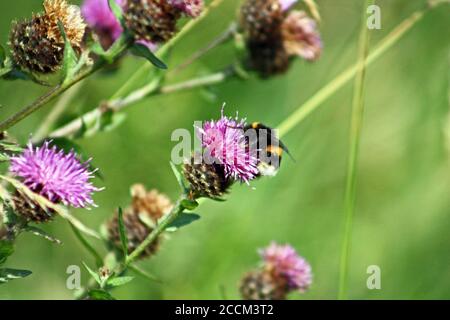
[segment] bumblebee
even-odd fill
[[[258,169],[261,176],[272,176],[276,175],[280,166],[283,153],[285,152],[292,158],[291,154],[286,146],[277,136],[275,130],[259,122],[254,122],[244,127],[244,131],[247,139],[250,150],[256,150],[259,162],[258,165]]]

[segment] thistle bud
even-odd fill
[[[257,270],[248,273],[243,277],[240,283],[240,292],[243,299],[248,300],[284,300],[286,297],[286,283],[280,278],[276,278],[269,272],[262,270]]]
[[[223,166],[216,164],[204,164],[206,163],[196,164],[193,157],[190,162],[185,162],[183,169],[184,175],[186,179],[190,184],[191,190],[195,197],[221,198],[227,191],[233,182],[230,179],[226,178]]]
[[[151,43],[164,43],[173,37],[177,31],[177,23],[183,14],[193,17],[198,16],[203,8],[203,1],[197,0],[127,0],[124,17],[128,28],[133,34],[136,40]]]
[[[55,214],[54,210],[48,209],[46,210],[33,200],[29,199],[26,195],[16,192],[12,199],[15,211],[18,214],[27,221],[30,221],[36,223],[43,223],[50,222],[54,218]]]
[[[124,210],[123,220],[128,240],[128,253],[133,252],[147,237],[154,229],[153,227],[144,221],[144,218],[156,224],[158,220],[172,209],[173,205],[170,200],[166,195],[162,194],[155,190],[147,191],[143,185],[138,184],[131,187],[132,201],[131,206]],[[115,247],[120,248],[121,244],[119,229],[119,224],[118,213],[107,223],[108,234],[108,238]],[[154,255],[160,246],[161,238],[159,237],[150,245],[143,252],[139,258],[145,258]],[[144,217],[140,215],[145,215]]]
[[[12,58],[14,62],[18,67],[34,72],[45,74],[51,73],[57,71],[62,64],[64,52],[64,39],[59,29],[58,22],[61,21],[68,39],[75,50],[80,50],[81,43],[86,27],[82,19],[78,6],[69,5],[65,0],[44,0],[44,12],[33,16],[31,20],[27,20],[20,22],[14,22],[12,26],[9,38],[9,43],[12,50]]]

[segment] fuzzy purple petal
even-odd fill
[[[92,29],[96,32],[104,36],[109,35],[114,41],[121,36],[123,30],[119,22],[111,11],[109,7],[108,0],[85,0],[82,5],[81,10],[83,16],[85,20]],[[115,0],[117,4],[121,6],[125,6],[125,0]]]
[[[283,11],[286,11],[287,10],[299,0],[280,0],[281,6]]]
[[[202,0],[168,0],[170,4],[178,9],[184,13],[188,16],[194,18],[199,16],[203,10],[204,6],[204,1]]]
[[[278,274],[286,277],[290,290],[298,290],[302,292],[306,291],[312,283],[312,274],[311,267],[305,259],[298,255],[294,248],[289,245],[280,245],[273,243],[266,248],[260,251],[260,253],[265,265]]]
[[[93,172],[89,170],[89,160],[83,163],[79,161],[74,151],[66,154],[62,150],[58,150],[54,145],[52,148],[47,140],[41,147],[34,147],[30,142],[27,148],[21,155],[11,158],[10,172],[21,179],[25,185],[35,192],[45,197],[49,200],[55,203],[61,202],[66,205],[70,205],[77,208],[91,206],[95,206],[92,197],[93,193],[101,190],[92,185],[89,179],[93,178]]]
[[[258,175],[259,172],[257,166],[258,162],[256,150],[248,150],[244,133],[245,120],[236,118],[234,119],[224,116],[222,111],[222,115],[220,119],[216,121],[205,122],[202,128],[197,128],[204,148],[208,155],[216,159],[218,163],[224,166],[225,176],[247,183]]]

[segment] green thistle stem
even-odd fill
[[[67,137],[72,135],[82,128],[83,124],[88,125],[96,122],[103,114],[107,110],[112,110],[115,112],[119,112],[144,99],[149,97],[173,93],[221,83],[229,79],[235,75],[234,71],[231,67],[226,70],[209,75],[196,78],[170,85],[163,86],[159,86],[159,82],[152,82],[132,92],[125,97],[116,99],[102,103],[94,109],[75,119],[62,127],[51,132],[49,136],[54,138],[61,137]]]

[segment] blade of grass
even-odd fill
[[[314,95],[301,105],[287,118],[278,126],[280,137],[284,136],[300,123],[308,116],[325,102],[329,98],[351,80],[356,74],[358,70],[358,64],[355,64],[347,69],[322,88]],[[371,53],[367,57],[364,64],[366,68],[369,66],[379,58],[403,37],[415,24],[421,20],[426,12],[428,12],[431,7],[425,7],[427,8],[415,12],[401,23],[383,39],[379,43]]]
[[[366,24],[366,8],[371,5],[375,5],[375,0],[366,0],[362,18],[359,42],[357,68],[357,72],[354,83],[350,133],[349,141],[350,145],[348,160],[347,178],[344,203],[345,221],[340,260],[339,292],[338,299],[346,299],[348,294],[348,281],[349,261],[351,250],[351,244],[353,224],[353,220],[355,209],[356,190],[357,164],[364,112],[366,66],[365,63],[369,49],[370,33]]]

